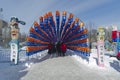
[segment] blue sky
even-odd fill
[[[66,11],[69,13],[73,13],[74,15],[80,19],[86,24],[89,22],[91,22],[95,24],[97,26],[103,26],[118,25],[116,26],[120,27],[120,0],[0,0],[0,8],[3,8],[3,12],[2,13],[5,20],[9,21],[12,16],[15,16],[19,18],[20,20],[24,20],[26,23],[26,25],[24,26],[20,25],[20,31],[28,33],[29,29],[32,25],[35,20],[38,20],[39,16],[43,15],[47,12],[50,11],[55,12],[57,10],[61,11],[61,12],[65,10]]]

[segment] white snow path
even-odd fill
[[[66,57],[62,57],[50,58],[41,62],[38,62],[31,66],[29,69],[28,73],[24,76],[22,76],[21,80],[120,80],[120,73],[117,73],[115,74],[111,72],[107,73],[102,70],[103,71],[97,70],[99,71],[92,69],[91,69],[88,67],[82,64],[77,64],[77,61],[73,60],[74,59],[70,57],[72,56],[64,56]]]
[[[20,59],[20,63],[17,65],[11,65],[11,63],[9,62],[4,63],[0,63],[0,80],[120,80],[120,71],[119,73],[120,66],[118,66],[118,61],[115,59],[109,58],[109,57],[105,55],[105,68],[99,68],[101,67],[97,66],[96,61],[97,56],[95,54],[91,54],[90,58],[90,62],[88,65],[85,60],[80,57],[75,55],[76,54],[70,54],[75,52],[67,51],[67,55],[68,54],[72,56],[58,57],[47,55],[46,56],[47,52],[48,51],[44,51],[39,54],[36,54],[32,56],[30,56],[30,60],[28,62],[28,57],[24,56],[26,55],[21,55]],[[27,63],[31,64],[27,66],[26,65]]]
[[[0,80],[20,80],[21,78],[22,77],[27,74],[28,70],[27,72],[27,67],[26,67],[23,65],[10,65],[10,63],[0,63],[0,67],[1,65],[0,70]]]

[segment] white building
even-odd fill
[[[10,28],[8,27],[8,23],[6,21],[2,20],[0,20],[0,45],[4,47],[8,47],[9,46],[9,42],[11,39],[10,32]]]

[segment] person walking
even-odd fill
[[[117,59],[120,60],[120,50],[116,56]]]
[[[56,46],[58,56],[61,56],[61,50],[60,45],[61,47],[61,42],[59,41]]]
[[[52,45],[52,48],[53,46],[52,51],[54,53],[56,53],[56,47],[54,43]]]
[[[110,55],[110,57],[114,57],[118,59],[120,62],[120,51],[117,51],[119,52],[115,55]]]
[[[53,47],[51,43],[49,44],[48,45],[48,54],[52,55],[50,54],[52,54],[52,49]]]
[[[52,45],[52,54],[53,52],[52,57],[54,57],[56,56],[56,46],[54,42]]]
[[[63,56],[65,56],[66,50],[67,52],[67,48],[66,44],[65,44],[62,42],[60,47],[62,55]]]

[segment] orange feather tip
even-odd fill
[[[59,16],[60,16],[60,12],[58,11],[56,11],[56,15]]]
[[[84,22],[82,22],[79,24],[81,28],[82,27],[84,26]]]
[[[26,40],[29,41],[29,37],[27,37]]]
[[[74,15],[71,13],[70,12],[69,18],[73,18]]]
[[[26,47],[27,52],[29,52],[28,47]]]
[[[43,17],[41,15],[39,18],[42,23],[43,21]]]
[[[89,39],[87,37],[87,42],[89,42]]]
[[[48,16],[52,16],[52,12],[48,12]]]
[[[87,33],[89,31],[86,29],[84,29],[84,33]]]
[[[79,22],[79,18],[75,18],[75,22]]]
[[[47,12],[44,16],[44,18],[48,18],[48,15]]]
[[[39,25],[37,21],[34,21],[34,26],[39,26]]]
[[[66,15],[68,13],[65,11],[63,11],[62,15]]]
[[[32,26],[30,29],[30,32],[34,31],[34,28]]]

